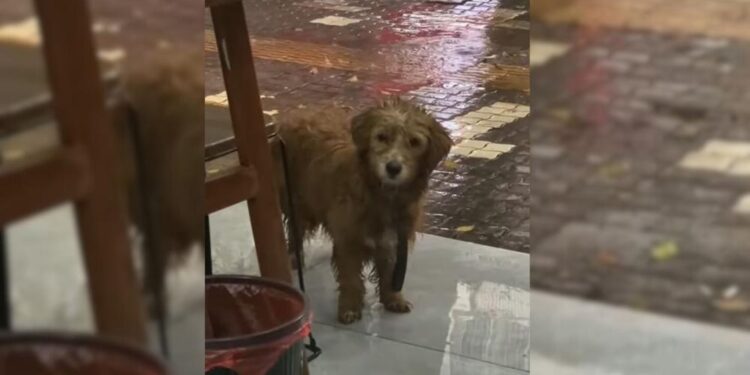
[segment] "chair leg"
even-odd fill
[[[236,140],[240,165],[255,167],[260,180],[257,196],[248,205],[261,275],[270,278],[288,283],[292,282],[289,257],[285,244],[279,200],[274,181],[274,173],[269,145],[268,145],[256,76],[242,2],[233,2],[212,7],[211,11],[227,94],[229,101],[229,108]]]
[[[204,253],[205,271],[205,275],[213,275],[212,262],[211,241],[210,226],[210,222],[209,215],[206,215],[204,219]]]

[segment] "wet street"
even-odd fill
[[[529,100],[528,46],[529,28],[527,1],[471,0],[460,4],[407,0],[373,2],[367,1],[245,1],[247,19],[255,55],[264,109],[270,122],[278,114],[291,108],[332,103],[359,109],[374,103],[377,98],[390,94],[410,97],[422,104],[451,130],[457,145],[455,153],[435,174],[429,199],[425,232],[525,252],[529,250],[529,152],[527,116]],[[227,121],[226,102],[210,17],[206,14],[206,37],[207,143],[230,135]]]
[[[749,1],[700,2],[571,0],[559,3],[540,1],[536,10],[532,37],[534,110],[530,120],[533,170],[532,191],[533,230],[532,283],[534,287],[647,310],[750,328],[750,247],[750,121],[747,60],[750,56]]]
[[[529,251],[529,152],[527,116],[529,109],[529,19],[527,1],[471,0],[460,4],[407,0],[377,2],[376,6],[367,1],[284,1],[246,1],[246,13],[254,50],[264,109],[270,122],[279,113],[292,108],[332,103],[359,109],[388,94],[403,95],[421,103],[451,130],[457,145],[449,161],[435,174],[424,232],[525,252]],[[206,58],[207,144],[230,135],[227,108],[209,13],[200,21],[184,0],[168,3],[149,1],[134,7],[106,0],[93,5],[94,29],[104,71],[139,57],[146,49],[203,44]],[[39,49],[41,42],[30,3],[19,7],[12,1],[0,0],[0,69],[8,73],[0,93],[0,107],[8,107],[33,98],[45,91],[44,70]],[[2,140],[2,151],[8,158],[19,157],[32,148],[46,147],[54,142],[55,134],[50,127],[41,127],[21,139]]]

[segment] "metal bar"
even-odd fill
[[[204,161],[208,162],[219,158],[227,155],[237,150],[234,136],[223,139],[212,143],[205,146],[204,153]]]
[[[205,275],[209,276],[213,274],[212,254],[211,245],[210,220],[210,215],[205,215],[204,222],[204,253],[205,271]]]
[[[40,23],[47,74],[52,99],[52,105],[60,131],[62,144],[79,146],[89,158],[91,167],[90,179],[92,188],[89,194],[76,202],[76,214],[96,326],[100,334],[124,340],[143,346],[147,345],[145,309],[134,267],[127,229],[127,214],[123,203],[118,169],[121,164],[118,160],[115,133],[110,113],[106,110],[103,90],[91,27],[91,19],[86,0],[34,0]]]

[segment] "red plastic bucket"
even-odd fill
[[[206,332],[206,349],[205,368],[208,373],[234,373],[242,375],[296,374],[301,371],[304,352],[303,340],[310,332],[311,315],[305,295],[289,285],[257,277],[247,276],[222,275],[220,276],[207,276],[205,284]]]
[[[127,345],[96,337],[64,334],[23,333],[0,335],[0,374],[17,375],[165,375],[169,374],[161,362],[146,352]]]

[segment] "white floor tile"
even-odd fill
[[[507,367],[528,370],[529,332],[529,259],[527,255],[428,235],[418,237],[415,251],[411,256],[404,289],[405,296],[415,305],[411,314],[395,314],[383,311],[370,285],[368,305],[365,310],[363,320],[348,326],[340,326],[350,330],[454,354]],[[321,264],[306,272],[306,280],[317,322],[339,327],[336,319],[336,286],[329,264]]]
[[[319,324],[314,327],[316,339],[323,350],[323,354],[310,364],[310,372],[316,375],[366,374],[378,375],[478,375],[515,375],[528,374],[528,372],[506,368],[492,364],[381,338],[325,325]]]

